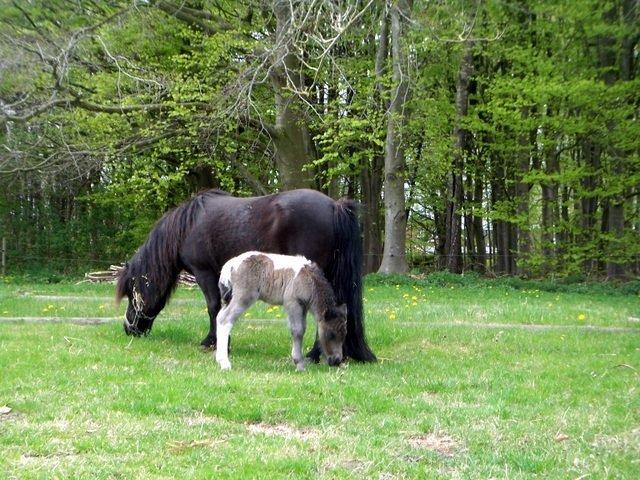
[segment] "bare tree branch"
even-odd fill
[[[207,11],[193,9],[182,5],[178,5],[165,0],[158,0],[154,5],[164,12],[208,34],[213,34],[229,30],[233,28],[231,24]]]

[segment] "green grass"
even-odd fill
[[[640,467],[640,296],[599,294],[597,289],[587,294],[546,291],[487,282],[459,285],[400,281],[387,284],[373,277],[364,290],[369,342],[381,360],[375,365],[350,363],[338,370],[315,364],[298,374],[289,361],[290,341],[281,310],[258,304],[233,331],[232,372],[220,372],[211,355],[197,348],[207,329],[202,295],[198,290],[179,289],[147,338],[125,337],[119,320],[91,327],[65,323],[0,322],[0,402],[13,410],[0,418],[0,477],[15,478],[486,478],[637,478]],[[11,283],[0,285],[0,317],[119,317],[125,308],[113,306],[113,285]],[[545,330],[515,328],[530,324],[567,327]],[[586,330],[585,325],[625,329],[614,331]],[[313,337],[313,321],[309,317],[308,347]],[[42,295],[87,298],[45,299]],[[274,322],[254,322],[265,317]]]

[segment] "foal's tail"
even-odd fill
[[[333,221],[335,238],[332,267],[330,273],[331,281],[338,303],[346,303],[348,312],[347,323],[347,334],[343,348],[344,354],[356,360],[366,362],[372,362],[377,360],[375,355],[370,349],[366,342],[364,329],[362,301],[362,247],[359,224],[357,217],[357,205],[355,201],[342,199],[336,202]]]

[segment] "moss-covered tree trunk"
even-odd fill
[[[308,128],[304,106],[298,95],[304,88],[304,77],[299,58],[291,51],[292,27],[292,22],[290,2],[285,0],[274,0],[274,10],[276,21],[276,47],[273,52],[274,58],[274,64],[270,72],[275,94],[276,117],[275,126],[271,133],[275,149],[275,160],[283,190],[298,188],[312,188],[314,185],[313,170],[303,168],[315,158],[313,143]]]
[[[405,145],[402,140],[402,128],[406,121],[406,106],[409,93],[408,62],[408,51],[405,45],[406,39],[406,30],[411,13],[412,0],[400,0],[391,7],[391,40],[392,50],[393,86],[387,124],[387,132],[385,145],[384,192],[385,226],[384,246],[382,262],[379,271],[383,273],[405,273],[408,269],[406,257],[406,233],[407,217],[404,187],[405,183]]]

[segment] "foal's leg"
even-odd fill
[[[231,368],[228,355],[228,347],[230,332],[234,323],[257,299],[257,296],[234,296],[228,305],[225,306],[218,314],[216,318],[217,330],[217,347],[215,355],[216,360],[224,371]]]
[[[293,343],[292,348],[292,360],[298,371],[304,371],[304,361],[302,351],[302,341],[304,336],[306,325],[306,312],[304,307],[297,302],[293,302],[284,306],[288,315],[288,320]]]

